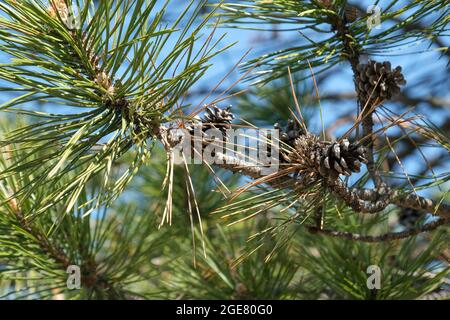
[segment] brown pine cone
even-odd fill
[[[215,105],[210,107],[206,108],[205,115],[191,122],[186,125],[186,129],[189,131],[191,135],[194,135],[194,130],[197,126],[201,127],[201,131],[205,132],[210,129],[216,129],[220,130],[225,137],[227,128],[228,130],[231,126],[231,123],[234,118],[234,116],[231,110],[231,106],[224,109],[221,109]]]
[[[231,111],[231,107],[230,106],[224,109],[221,109],[214,105],[214,106],[207,108],[204,117],[200,119],[202,119],[203,127],[203,132],[213,128],[218,129],[225,135],[226,129],[231,128],[231,123],[234,118],[234,116]]]
[[[350,143],[346,138],[342,142],[324,143],[324,146],[320,152],[316,154],[316,164],[322,176],[337,176],[341,174],[349,176],[354,172],[360,172],[361,163],[367,163],[366,150],[364,147],[354,143]]]
[[[320,141],[319,137],[309,133],[295,140],[295,149],[288,155],[288,161],[293,165],[297,166],[299,173],[319,176],[324,177],[337,177],[341,174],[349,176],[354,172],[359,172],[362,163],[367,163],[366,152],[365,148],[356,143],[350,143],[346,138],[340,142],[334,142]]]
[[[345,23],[350,23],[355,21],[363,17],[364,15],[364,14],[359,8],[355,6],[347,5],[344,10],[344,15]]]
[[[355,21],[364,16],[364,14],[358,7],[350,5],[346,5],[344,9],[344,22],[346,23],[350,23]],[[336,12],[337,10],[333,3],[333,0],[317,0],[320,5],[320,6],[326,9],[333,9],[333,7]]]
[[[390,62],[386,61],[382,63],[371,60],[366,64],[359,64],[357,67],[357,83],[359,99],[365,103],[369,100],[373,102],[377,101],[381,102],[385,100],[389,100],[400,92],[400,86],[407,84],[401,71],[403,69],[399,66],[392,70]]]

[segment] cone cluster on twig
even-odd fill
[[[402,68],[399,66],[392,70],[389,60],[381,63],[371,60],[366,64],[359,64],[357,67],[357,77],[356,75],[358,94],[359,98],[364,104],[368,101],[380,103],[383,101],[388,100],[400,92],[400,86],[407,84],[402,73]]]
[[[366,156],[366,149],[357,143],[350,143],[347,139],[337,142],[322,141],[316,136],[310,133],[301,136],[295,140],[294,149],[288,156],[288,161],[298,169],[299,173],[317,177],[332,178],[337,178],[340,174],[348,176],[355,172],[359,172],[362,164],[368,162]]]

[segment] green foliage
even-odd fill
[[[133,291],[136,282],[154,282],[158,275],[159,270],[148,261],[162,254],[168,230],[156,232],[156,219],[154,215],[144,214],[130,206],[120,206],[110,209],[101,208],[94,210],[90,207],[72,210],[64,214],[64,205],[58,204],[47,209],[46,214],[31,218],[24,215],[48,191],[45,186],[36,189],[26,200],[19,202],[15,199],[10,199],[10,195],[29,183],[32,178],[23,173],[8,177],[10,182],[6,187],[1,184],[0,199],[6,203],[0,207],[0,292],[3,298],[23,299],[27,298],[40,299],[61,297],[75,299],[101,299],[126,298],[141,294]],[[72,265],[80,266],[82,290],[69,290],[66,283],[68,277],[67,268]],[[82,192],[79,197],[79,202],[86,203],[99,191],[99,185],[93,185],[90,193]],[[2,153],[0,161],[2,171],[7,162],[13,158],[21,155],[20,151]],[[69,180],[73,178],[69,174],[65,179]]]
[[[234,230],[218,227],[216,231],[206,242],[207,250],[207,256],[203,257],[194,266],[191,259],[183,259],[175,261],[171,266],[172,276],[164,280],[169,292],[177,293],[171,298],[196,299],[244,299],[248,300],[261,299],[280,299],[293,298],[295,294],[290,286],[297,271],[297,264],[287,250],[280,252],[272,263],[267,263],[264,258],[268,250],[271,250],[270,243],[256,251],[237,265],[235,259],[247,248],[245,234],[255,228],[256,224],[243,226]]]
[[[154,132],[160,124],[179,115],[180,99],[208,68],[207,61],[221,50],[215,50],[217,44],[208,39],[199,47],[193,47],[200,39],[200,31],[211,15],[197,25],[193,25],[203,2],[196,5],[191,0],[172,25],[165,25],[164,20],[167,4],[159,8],[154,1],[102,1],[96,6],[93,1],[69,1],[56,11],[48,2],[30,1],[5,1],[0,4],[0,50],[9,55],[10,61],[1,65],[0,78],[10,83],[1,91],[16,93],[16,97],[0,106],[0,110],[32,117],[33,123],[5,133],[1,140],[2,147],[13,144],[27,152],[0,174],[0,179],[5,179],[19,172],[33,175],[33,179],[14,195],[22,199],[27,198],[38,185],[59,186],[51,188],[41,204],[25,214],[37,215],[61,200],[65,200],[67,213],[71,210],[88,181],[98,174],[103,175],[103,191],[89,201],[99,205],[117,197],[138,170],[148,159],[153,145]],[[134,159],[118,178],[112,179],[111,173],[114,163],[127,152],[132,153]],[[62,16],[67,14],[67,6],[79,8],[78,29],[70,29]],[[32,102],[44,102],[50,111],[33,111],[25,107]],[[60,180],[75,169],[80,173],[61,185]],[[141,132],[139,123],[149,125],[149,132]],[[39,150],[40,158],[34,157]],[[71,113],[67,107],[75,108]]]
[[[238,185],[238,176],[233,176],[221,170],[212,171],[205,166],[195,165],[189,165],[189,176],[195,188],[195,196],[198,200],[199,211],[203,218],[208,220],[212,216],[211,213],[225,203],[225,198],[231,191],[229,190]],[[156,147],[151,166],[145,166],[140,169],[138,177],[132,182],[127,190],[130,192],[136,193],[142,197],[138,203],[142,204],[142,209],[148,209],[149,203],[156,214],[160,214],[164,208],[167,194],[167,190],[162,190],[161,186],[166,174],[166,155],[162,148]],[[179,165],[174,168],[173,199],[173,210],[175,218],[183,221],[187,221],[188,217],[186,213],[186,208],[190,199],[186,190],[186,181],[188,174],[183,165]],[[124,201],[126,203],[126,194]]]
[[[326,7],[317,0],[308,1],[282,0],[247,0],[236,3],[224,3],[221,7],[221,11],[217,14],[221,17],[223,26],[244,29],[267,31],[268,27],[278,25],[282,27],[278,31],[298,31],[298,40],[295,45],[262,55],[245,63],[242,68],[242,72],[257,67],[249,78],[257,83],[266,83],[275,79],[285,77],[287,68],[291,68],[292,72],[308,70],[311,66],[315,68],[315,74],[319,74],[331,68],[347,58],[342,41],[331,27],[330,22],[343,17],[348,2],[344,0],[334,1],[336,9]],[[399,6],[399,0],[394,0],[382,4],[383,8],[380,18],[381,23],[386,22],[393,18],[403,17],[407,14],[408,18],[380,31],[368,27],[367,16],[348,24],[348,33],[349,41],[360,48],[363,53],[376,55],[387,54],[392,51],[408,45],[446,35],[449,9],[446,1],[442,0],[411,1],[403,6]],[[419,29],[410,27],[430,17],[431,13],[439,12],[432,21],[427,22],[426,27]],[[376,0],[375,5],[380,3]]]
[[[326,287],[331,299],[363,299],[367,300],[374,299],[418,299],[440,287],[443,279],[450,275],[450,268],[439,263],[435,260],[447,245],[448,237],[441,232],[436,234],[429,243],[419,239],[413,238],[397,243],[382,243],[374,245],[324,237],[317,239],[310,239],[307,244],[312,245],[306,250],[298,249],[300,258],[304,263],[303,267],[309,272],[311,276],[317,279]],[[372,265],[380,268],[381,274],[380,289],[369,289],[367,285],[368,278],[372,273],[367,269]]]

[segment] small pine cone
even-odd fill
[[[364,16],[364,13],[357,7],[349,5],[347,5],[344,10],[344,15],[345,23],[350,23],[355,21]]]
[[[402,210],[399,216],[399,224],[407,228],[411,228],[413,227],[421,220],[422,216],[420,212],[416,210],[407,208]]]
[[[402,73],[401,74],[402,68],[399,66],[392,70],[390,62],[386,61],[382,63],[371,60],[366,64],[359,64],[357,67],[357,83],[359,99],[365,104],[369,98],[373,102],[377,101],[379,102],[390,99],[400,92],[400,86],[405,85],[406,81]]]
[[[333,0],[318,0],[318,3],[323,7],[328,9],[332,7],[333,5]]]
[[[234,116],[231,110],[231,106],[224,109],[221,109],[214,105],[214,106],[206,108],[205,115],[201,118],[197,117],[191,122],[186,125],[186,129],[193,135],[196,127],[201,127],[201,131],[205,132],[210,129],[219,129],[225,138],[227,128],[228,130],[231,126],[231,123],[234,118]]]
[[[346,5],[344,9],[344,19],[345,23],[350,23],[355,21],[364,16],[364,14],[358,7],[350,5]],[[336,11],[336,7],[334,5],[332,0],[318,0],[318,2],[322,8],[329,9],[333,9],[333,7]]]
[[[289,119],[286,126],[282,129],[279,123],[274,123],[274,128],[280,131],[279,135],[280,139],[280,143],[281,142],[290,146],[293,147],[296,139],[305,134],[304,130],[303,130],[298,122],[294,120],[290,119]]]
[[[367,163],[365,148],[356,143],[350,143],[346,138],[341,142],[326,142],[322,141],[316,136],[309,133],[296,139],[295,144],[295,149],[288,157],[289,162],[296,165],[301,173],[309,173],[312,175],[319,175],[323,177],[337,177],[341,174],[349,176],[354,172],[359,172],[362,163]]]
[[[361,163],[367,163],[366,153],[366,149],[358,144],[354,143],[350,143],[346,138],[342,142],[324,143],[325,145],[316,157],[317,161],[316,164],[319,171],[322,176],[338,176],[342,174],[349,177],[353,172],[360,172]]]
[[[207,108],[204,116],[202,119],[204,131],[213,128],[219,129],[224,135],[226,130],[231,127],[231,123],[234,118],[234,116],[231,111],[231,106],[224,109],[221,109],[214,105],[214,106]]]

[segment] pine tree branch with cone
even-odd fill
[[[388,256],[386,252],[371,251],[364,243],[376,243],[380,249],[399,239],[413,246],[416,236],[449,226],[450,206],[442,195],[419,196],[418,191],[445,186],[449,179],[446,175],[433,176],[433,181],[420,185],[404,171],[405,180],[412,186],[394,184],[395,175],[381,169],[387,152],[392,150],[400,168],[405,169],[386,133],[391,127],[401,130],[400,140],[412,132],[430,140],[443,151],[450,148],[446,133],[420,117],[400,115],[385,106],[401,91],[406,82],[401,65],[392,69],[391,61],[361,60],[377,50],[387,50],[410,40],[410,33],[393,37],[397,31],[411,28],[436,10],[445,8],[445,1],[410,2],[393,13],[382,12],[381,19],[385,21],[408,10],[416,12],[405,23],[374,36],[365,22],[369,17],[345,1],[262,1],[258,0],[219,4],[203,18],[206,1],[190,1],[172,23],[166,23],[168,2],[160,8],[155,1],[135,1],[5,0],[0,3],[0,51],[8,56],[0,71],[1,91],[16,95],[0,105],[0,111],[14,114],[29,121],[0,130],[0,268],[0,278],[13,282],[21,279],[21,272],[51,275],[34,286],[50,297],[58,294],[76,298],[137,299],[163,295],[157,286],[170,288],[168,297],[177,297],[179,289],[185,290],[187,297],[203,297],[220,287],[217,297],[248,298],[296,296],[291,285],[297,271],[289,261],[282,261],[277,250],[292,251],[296,240],[309,249],[332,250],[335,238],[347,240],[364,257]],[[244,25],[248,19],[266,24],[293,24],[306,44],[269,53],[242,64],[242,70],[255,85],[268,84],[288,74],[296,111],[289,110],[291,118],[273,126],[280,134],[278,143],[269,144],[269,151],[279,151],[279,169],[267,175],[267,166],[242,154],[214,150],[215,168],[234,174],[239,182],[237,189],[231,192],[205,160],[199,167],[213,171],[207,176],[213,179],[227,204],[208,207],[231,225],[242,223],[244,231],[255,231],[252,240],[270,238],[271,251],[258,253],[258,263],[279,259],[276,267],[261,265],[260,278],[282,279],[276,283],[269,279],[261,292],[254,286],[245,262],[262,244],[229,262],[224,245],[206,237],[202,215],[192,167],[182,152],[183,165],[176,167],[174,151],[182,140],[173,133],[182,128],[195,137],[189,147],[190,154],[199,154],[229,142],[228,130],[240,125],[231,107],[221,108],[214,101],[195,109],[184,100],[196,83],[203,78],[215,57],[230,46],[218,49],[223,37],[213,42],[215,29],[205,38],[201,33],[213,16],[222,16],[221,24],[228,26]],[[338,138],[329,137],[323,122],[322,135],[314,134],[296,98],[291,71],[300,74],[299,82],[312,76],[322,117],[322,109],[315,76],[341,63],[350,64],[357,106],[350,128]],[[123,202],[130,184],[159,168],[152,157],[159,152],[164,156],[162,184],[150,186],[148,194],[137,189],[136,207],[148,195],[152,206],[137,214]],[[319,269],[333,275],[332,261],[304,251],[296,255],[308,257],[307,273],[326,284],[328,274],[316,275]],[[190,235],[194,250],[193,269],[171,262],[158,273],[161,258],[165,253],[179,255],[184,252]],[[71,292],[64,284],[66,269],[73,264],[81,266],[84,289],[80,292]],[[438,230],[428,250],[419,256],[417,265],[428,265],[445,240]],[[441,271],[435,279],[425,279],[421,292],[428,293],[438,288],[447,271]],[[181,236],[174,241],[168,231],[157,233],[151,228],[165,224],[178,225]],[[349,296],[360,298],[378,298],[385,292],[353,289]],[[385,221],[392,212],[400,214],[401,231],[393,230]],[[444,20],[440,15],[429,25],[436,37],[442,34]],[[242,244],[242,237],[219,230],[223,242]],[[256,218],[262,214],[275,216],[280,222],[266,225]],[[342,256],[341,266],[347,271],[361,267]],[[292,238],[287,227],[304,229],[301,240]],[[197,270],[196,239],[201,239],[202,258]],[[175,209],[186,213],[180,223],[171,218]],[[136,290],[135,284],[144,282],[157,291]],[[405,246],[399,258],[411,258],[412,249]],[[389,145],[380,148],[374,143],[384,135]],[[335,292],[347,287],[338,278]],[[50,109],[34,110],[33,105],[42,103]],[[327,252],[337,260],[342,249]],[[198,184],[209,189],[212,182],[206,179]],[[375,130],[374,117],[379,117],[381,128]],[[414,277],[405,277],[404,286],[409,286]],[[240,273],[234,269],[242,262],[244,271]],[[392,284],[391,297],[400,291]],[[243,147],[232,140],[230,148]],[[408,263],[398,263],[410,273]],[[220,138],[209,134],[211,130],[221,134]],[[245,226],[253,218],[257,226]],[[31,296],[34,290],[27,288],[25,296]],[[215,194],[208,189],[201,196]],[[399,267],[393,261],[388,270]],[[246,177],[252,181],[241,185]]]

